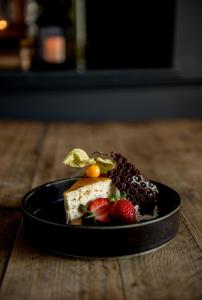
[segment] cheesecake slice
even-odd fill
[[[69,189],[64,192],[64,201],[66,217],[67,223],[79,224],[78,220],[81,218],[82,214],[79,210],[79,205],[86,205],[92,200],[99,198],[105,198],[109,197],[113,193],[117,193],[117,189],[114,186],[111,179],[103,177],[99,177],[97,178],[82,178],[75,182]]]

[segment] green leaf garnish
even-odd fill
[[[80,204],[78,208],[79,212],[80,212],[84,214],[88,212],[88,210],[86,206],[82,204]]]
[[[113,193],[107,198],[109,198],[111,202],[113,202],[117,200],[117,198],[115,194]]]
[[[120,199],[123,199],[127,197],[126,193],[125,192],[121,192],[120,195]]]
[[[84,217],[87,219],[94,218],[94,214],[93,213],[89,213],[89,215]]]

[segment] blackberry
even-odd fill
[[[146,195],[149,195],[147,196],[153,195],[153,193],[151,189],[146,189],[145,191]]]
[[[116,187],[121,191],[123,189],[123,185],[122,184],[118,182],[118,183],[115,184]]]
[[[136,176],[140,174],[138,172],[140,171],[136,169],[137,170],[133,169],[130,173],[130,176]]]
[[[125,170],[126,168],[128,172],[132,170],[133,167],[131,163],[126,162],[125,165]]]
[[[137,194],[137,190],[135,189],[130,189],[129,192],[129,194],[134,196],[135,195]]]
[[[144,189],[143,188],[139,188],[135,191],[137,191],[137,193],[141,195],[144,194]]]
[[[140,185],[142,188],[146,188],[146,183],[145,182],[141,182]]]
[[[125,180],[125,177],[124,176],[120,176],[119,178],[118,176],[118,181],[121,182],[123,182],[124,184]]]
[[[125,177],[128,175],[128,171],[126,170],[122,170],[121,175]],[[116,173],[118,173],[117,176],[119,175],[119,172]]]
[[[116,182],[116,178],[117,179],[114,175],[112,176],[108,175],[112,180],[112,182]]]
[[[140,175],[136,176],[134,176],[134,181],[139,182],[141,182],[142,179]]]
[[[113,176],[118,177],[119,175],[119,171],[117,169],[115,172],[114,170]]]
[[[111,177],[112,177],[114,173],[113,170],[109,170],[111,171],[108,171],[108,176]]]
[[[131,177],[130,175],[126,177],[126,181],[129,182],[129,183],[133,181],[132,175]]]
[[[125,192],[128,199],[131,200],[134,205],[140,205],[143,211],[147,211],[146,207],[148,206],[149,210],[156,205],[158,190],[155,184],[144,178],[138,169],[131,163],[127,161],[127,159],[120,154],[112,151],[111,156],[116,162],[116,168],[112,171],[108,172],[108,176],[112,179],[112,181],[117,188],[122,192],[123,191]]]
[[[115,152],[111,152],[111,157],[116,161],[123,156],[120,155],[122,154],[119,154]]]
[[[149,182],[149,187],[153,188],[154,186],[155,185],[151,182]]]
[[[113,152],[112,151],[111,156],[118,164],[120,164],[124,163],[128,160],[120,154],[115,152]]]
[[[117,166],[117,170],[120,171],[122,169],[122,165],[121,164]]]

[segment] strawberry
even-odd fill
[[[132,202],[126,199],[121,199],[116,201],[112,204],[111,209],[110,215],[111,219],[118,223],[125,224],[132,224],[136,222],[136,210]]]
[[[110,201],[108,198],[98,198],[96,199],[91,201],[89,205],[89,209],[88,209],[91,215],[89,217],[93,216],[95,220],[104,223],[108,223],[110,220],[110,210],[111,206]]]

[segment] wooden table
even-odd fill
[[[181,120],[171,121],[136,123],[45,123],[0,121],[0,285],[0,299],[41,299],[57,300],[64,299],[154,299],[202,299],[202,159],[202,120]],[[86,260],[57,257],[34,248],[29,244],[24,235],[20,209],[21,197],[31,188],[51,180],[71,176],[73,172],[63,165],[62,161],[68,150],[78,146],[90,152],[96,149],[106,152],[115,150],[124,154],[142,170],[147,177],[160,181],[176,189],[180,194],[183,201],[180,230],[175,238],[165,246],[151,253],[127,258],[115,258]]]

